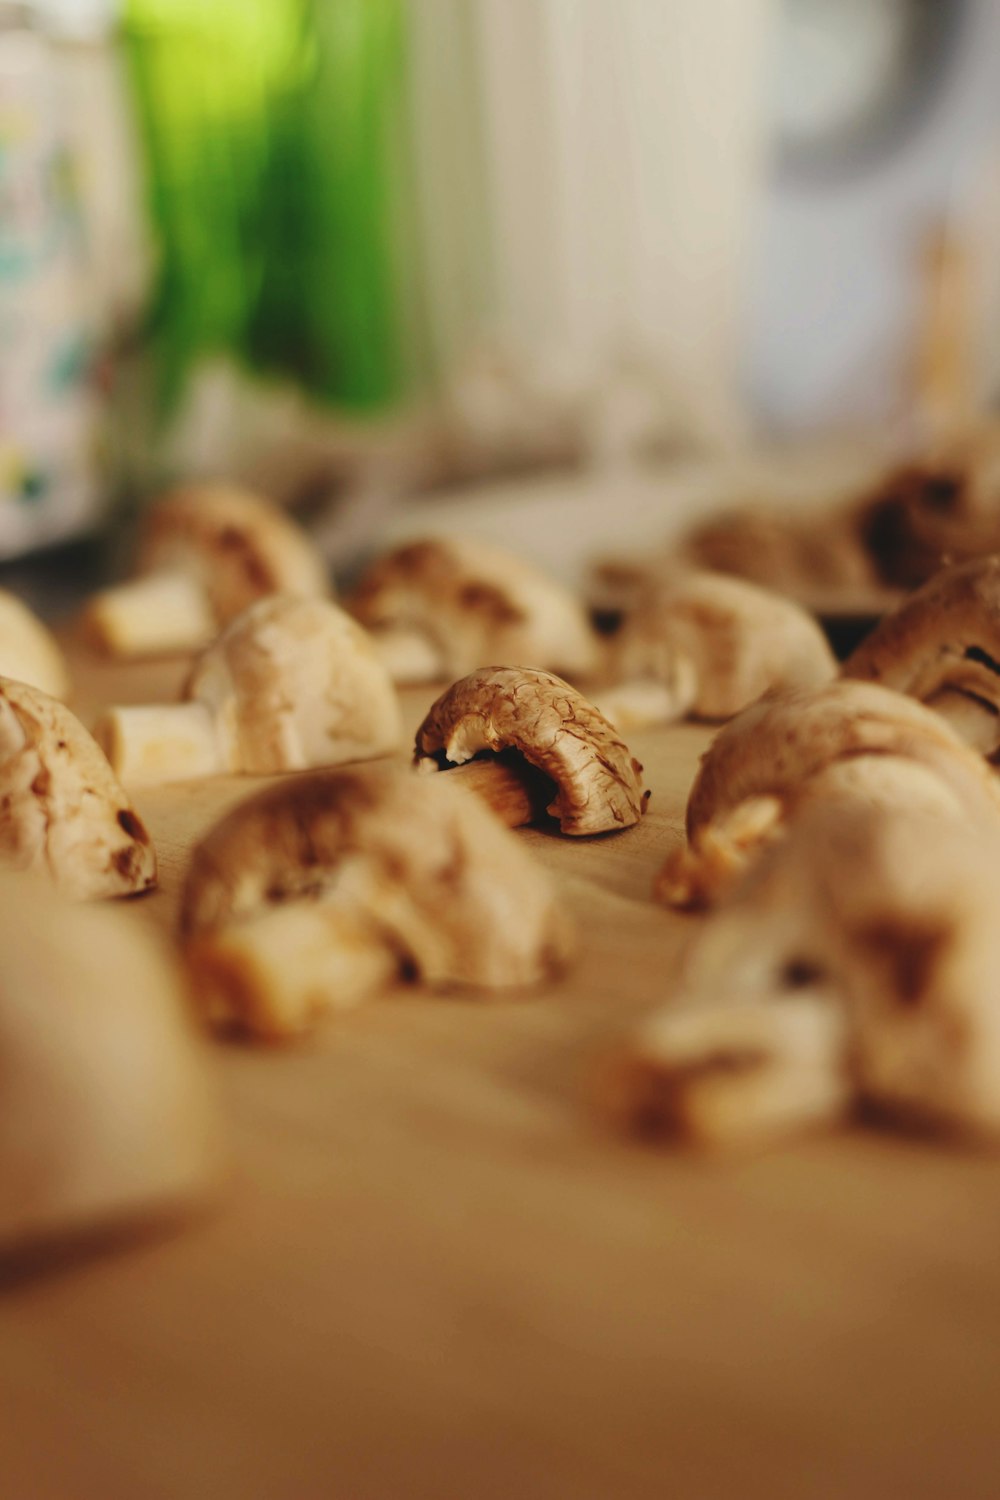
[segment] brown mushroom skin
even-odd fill
[[[546,871],[476,797],[445,777],[422,777],[396,766],[359,772],[320,772],[281,782],[236,808],[214,828],[193,855],[182,902],[181,928],[199,1002],[214,1027],[272,1042],[299,1036],[323,1013],[359,1003],[403,978],[437,987],[487,989],[530,987],[562,970],[572,951],[572,933]]]
[[[835,762],[869,754],[905,756],[937,767],[973,805],[997,805],[998,792],[986,767],[936,714],[911,698],[875,684],[839,680],[812,692],[789,693],[754,704],[720,731],[703,757],[688,800],[686,822],[689,839],[711,819],[726,813],[749,797],[776,796],[783,798]]]
[[[967,713],[978,708],[987,743],[1000,741],[1000,556],[993,555],[943,569],[881,622],[844,663],[841,674],[844,678],[881,683],[935,707],[957,723],[955,698],[964,699]]]
[[[835,677],[836,663],[823,631],[813,616],[789,599],[745,581],[707,572],[692,572],[647,590],[611,645],[614,681],[658,679],[671,669],[676,653],[693,663],[697,685],[691,710],[694,717],[711,720],[728,719],[766,692],[819,686]]]
[[[133,895],[154,887],[157,877],[156,855],[149,834],[96,742],[63,704],[24,684],[0,678],[0,851],[16,868],[46,871],[63,894],[75,899]]]
[[[457,538],[428,538],[401,546],[375,561],[365,574],[347,605],[356,618],[372,631],[414,630],[424,636],[439,660],[438,680],[456,677],[491,659],[529,660],[575,677],[589,675],[597,661],[597,643],[582,605],[567,589],[521,558],[494,547]]]
[[[452,685],[433,705],[416,733],[415,762],[462,765],[483,752],[514,751],[554,783],[555,793],[547,809],[565,835],[580,836],[624,829],[637,823],[645,811],[649,794],[642,786],[642,766],[599,711],[582,694],[553,674],[529,667],[487,667],[473,673]]]
[[[161,498],[148,512],[137,558],[138,575],[167,571],[175,567],[194,572],[205,590],[218,623],[225,624],[260,598],[279,592],[301,597],[327,597],[330,592],[329,578],[316,550],[297,524],[274,503],[244,488],[219,482],[185,486]]]

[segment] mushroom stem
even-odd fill
[[[402,628],[380,628],[372,631],[372,639],[378,655],[396,685],[419,685],[438,681],[447,675],[440,651],[427,636],[419,631]]]
[[[217,624],[205,590],[194,577],[182,571],[164,571],[146,575],[134,581],[97,593],[90,602],[84,614],[84,625],[92,640],[105,652],[119,658],[125,658],[195,650],[207,645],[217,633]]]
[[[508,827],[515,828],[539,822],[544,816],[555,793],[552,781],[521,756],[501,759],[496,757],[477,759],[447,768],[447,774],[460,780],[487,804]]]
[[[126,783],[166,782],[216,774],[226,770],[213,715],[203,703],[191,702],[182,704],[115,707],[107,710],[95,726],[94,735],[118,776]]]
[[[329,900],[295,902],[254,913],[252,920],[232,922],[192,942],[186,955],[201,1007],[212,1027],[248,1034],[268,1041],[300,1035],[321,1012],[351,1008],[367,999],[398,976],[400,958],[364,918]]]

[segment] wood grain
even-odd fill
[[[994,1493],[1000,1450],[1000,1163],[861,1131],[819,1138],[767,1156],[718,1165],[638,1148],[608,1136],[583,1107],[593,1062],[623,1027],[669,995],[672,968],[690,922],[651,905],[650,878],[679,829],[684,800],[706,730],[686,727],[635,737],[655,795],[643,825],[619,836],[573,842],[527,829],[520,834],[557,876],[579,924],[580,960],[570,976],[544,993],[483,1002],[465,997],[394,996],[338,1018],[305,1046],[274,1052],[216,1046],[213,1060],[232,1126],[232,1173],[215,1211],[183,1229],[8,1282],[0,1306],[0,1493],[12,1500],[410,1500],[682,1496],[981,1497]],[[130,907],[136,919],[170,924],[190,842],[253,783],[229,779],[144,793],[138,799],[163,855],[163,891]],[[87,669],[81,676],[81,706],[153,692],[155,677]],[[409,694],[408,717],[415,722],[431,695]]]

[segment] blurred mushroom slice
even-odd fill
[[[991,556],[943,569],[892,613],[862,642],[842,668],[843,677],[878,682],[923,701],[947,719],[960,736],[990,758],[1000,750],[1000,557]]]
[[[83,620],[92,639],[111,655],[124,658],[195,650],[207,645],[221,628],[261,598],[279,593],[303,598],[328,597],[331,588],[324,563],[305,533],[277,506],[250,491],[226,484],[206,483],[181,488],[156,502],[145,519],[134,581],[97,593],[89,602]]]
[[[558,670],[573,678],[590,675],[597,661],[597,643],[582,603],[565,587],[523,559],[493,546],[466,539],[426,539],[402,545],[371,564],[348,603],[352,612],[381,642],[387,664],[399,682],[439,681],[463,675],[491,661],[525,661],[542,668]]]
[[[794,602],[744,581],[706,573],[692,573],[647,591],[609,646],[608,669],[619,695],[652,682],[668,689],[670,718],[689,712],[700,719],[728,719],[766,692],[818,686],[836,676],[836,663],[825,636],[815,619]],[[679,664],[690,663],[687,683],[678,690]],[[601,695],[602,707],[607,707],[611,695]]]
[[[656,894],[670,905],[693,907],[713,902],[765,843],[772,842],[808,800],[864,801],[868,805],[898,803],[952,816],[976,818],[1000,809],[1000,790],[984,762],[967,747],[941,718],[911,698],[870,683],[837,681],[817,690],[791,693],[754,704],[721,730],[704,756],[689,797],[686,820],[688,845],[672,852],[656,882]]]
[[[376,758],[398,749],[401,738],[400,710],[395,690],[365,631],[347,614],[328,601],[279,597],[261,600],[235,619],[194,664],[182,704],[111,708],[102,715],[95,732],[116,771],[129,783],[169,781],[225,772],[263,774]]]
[[[852,1048],[858,1092],[882,1116],[894,1122],[997,1140],[1000,1136],[1000,932],[996,892],[1000,883],[1000,825],[997,818],[941,824],[896,809],[872,818],[830,819],[814,837],[815,858],[823,860],[825,899],[834,913],[845,970],[845,989],[852,1031]]]
[[[0,876],[0,1067],[4,1080],[0,1111],[0,1251],[21,1254],[55,1238],[84,1234],[177,1211],[204,1198],[220,1170],[220,1132],[203,1056],[186,1014],[187,998],[172,960],[135,916],[120,910],[70,908],[28,876]]]
[[[95,740],[65,706],[26,684],[0,678],[0,854],[19,869],[46,872],[65,895],[75,899],[122,896],[147,890],[157,883],[156,857],[149,835]]]
[[[983,808],[979,819],[943,819],[905,805],[816,802],[800,812],[786,839],[773,845],[697,932],[679,967],[675,1005],[640,1028],[608,1068],[603,1100],[619,1122],[635,1131],[714,1145],[742,1144],[844,1115],[852,1102],[867,1104],[888,1122],[1000,1141],[1000,938],[996,893],[1000,871],[1000,810]]]
[[[575,836],[618,830],[639,822],[650,795],[642,786],[642,767],[597,708],[567,683],[547,672],[521,667],[492,667],[475,672],[451,686],[433,705],[416,734],[415,760],[420,770],[446,770],[450,779],[465,780],[513,827],[538,820],[541,808],[558,821],[562,833]]]
[[[214,1025],[273,1040],[298,1034],[323,1011],[357,1003],[403,977],[433,986],[509,987],[533,985],[562,968],[571,950],[569,931],[546,873],[478,799],[444,778],[421,778],[399,767],[367,771],[315,774],[269,788],[231,812],[195,850],[182,900],[181,926],[200,1003]]]
[[[817,1126],[834,1124],[845,1115],[852,1096],[845,1059],[846,1025],[840,1008],[823,998],[793,995],[778,1001],[735,1002],[667,1010],[644,1024],[601,1079],[603,1109],[619,1127],[642,1137],[714,1149],[755,1146]]]
[[[64,699],[69,694],[69,677],[63,654],[54,636],[17,596],[0,588],[0,676],[24,682],[55,698]]]

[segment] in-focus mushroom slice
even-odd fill
[[[871,806],[891,802],[974,818],[1000,808],[1000,789],[982,759],[969,749],[940,717],[914,700],[872,683],[838,681],[811,692],[791,693],[753,705],[720,731],[704,756],[689,797],[687,812],[688,846],[671,853],[657,882],[656,893],[669,904],[687,907],[711,904],[764,843],[771,842],[805,802],[816,799],[863,800]],[[764,799],[776,799],[778,810],[759,820],[752,811]]]
[[[943,569],[892,613],[862,642],[842,668],[842,677],[877,682],[921,700],[948,720],[963,739],[991,758],[1000,748],[1000,556],[991,556]]]
[[[69,677],[64,656],[54,636],[19,598],[6,590],[0,589],[0,676],[24,682],[55,698],[65,699],[69,692]]]
[[[533,985],[561,969],[570,954],[570,934],[546,872],[479,800],[445,778],[420,778],[405,769],[384,767],[363,772],[318,773],[272,786],[226,816],[194,852],[182,900],[181,927],[200,1004],[214,1025],[276,1040],[302,1032],[322,1011],[356,1004],[403,976],[436,986],[508,987]]]
[[[115,707],[103,713],[94,731],[117,772],[129,783],[170,781],[220,773],[265,774],[377,758],[399,748],[402,730],[397,694],[365,631],[343,611],[328,601],[278,597],[261,600],[234,620],[196,662],[187,683],[183,704]]]
[[[525,667],[492,667],[479,670],[452,685],[433,705],[416,734],[415,762],[423,770],[445,769],[474,788],[513,827],[538,819],[540,790],[546,812],[558,821],[562,834],[580,836],[623,829],[640,821],[650,794],[642,788],[642,767],[597,708],[565,682],[549,673]]]
[[[378,559],[363,576],[347,607],[380,640],[387,664],[399,682],[440,681],[462,676],[490,661],[524,661],[577,678],[591,674],[597,661],[598,646],[582,603],[565,587],[523,559],[495,547],[465,539],[443,538],[411,542]]]
[[[708,573],[689,573],[647,591],[611,642],[608,663],[610,679],[621,686],[654,683],[673,688],[670,705],[672,718],[689,712],[702,719],[718,720],[731,717],[766,692],[816,687],[836,676],[836,662],[823,632],[814,618],[793,601],[744,581]],[[679,661],[692,664],[694,681],[686,696],[676,690]]]
[[[147,890],[156,885],[157,869],[155,852],[146,829],[95,740],[65,706],[26,684],[0,678],[0,855],[21,870],[45,871],[65,895],[74,899],[126,896]]]
[[[177,1212],[204,1200],[221,1166],[219,1125],[202,1048],[190,1025],[186,995],[173,960],[135,916],[120,910],[70,907],[28,876],[0,876],[0,1068],[4,1081],[0,1111],[0,1254],[24,1256],[43,1243]]]
[[[153,506],[146,518],[138,554],[135,580],[92,596],[83,619],[91,638],[106,652],[121,659],[200,649],[210,643],[220,629],[262,597],[278,594],[304,598],[324,598],[331,592],[327,570],[315,547],[297,524],[277,506],[254,493],[232,485],[209,483],[188,486],[166,495]]]

